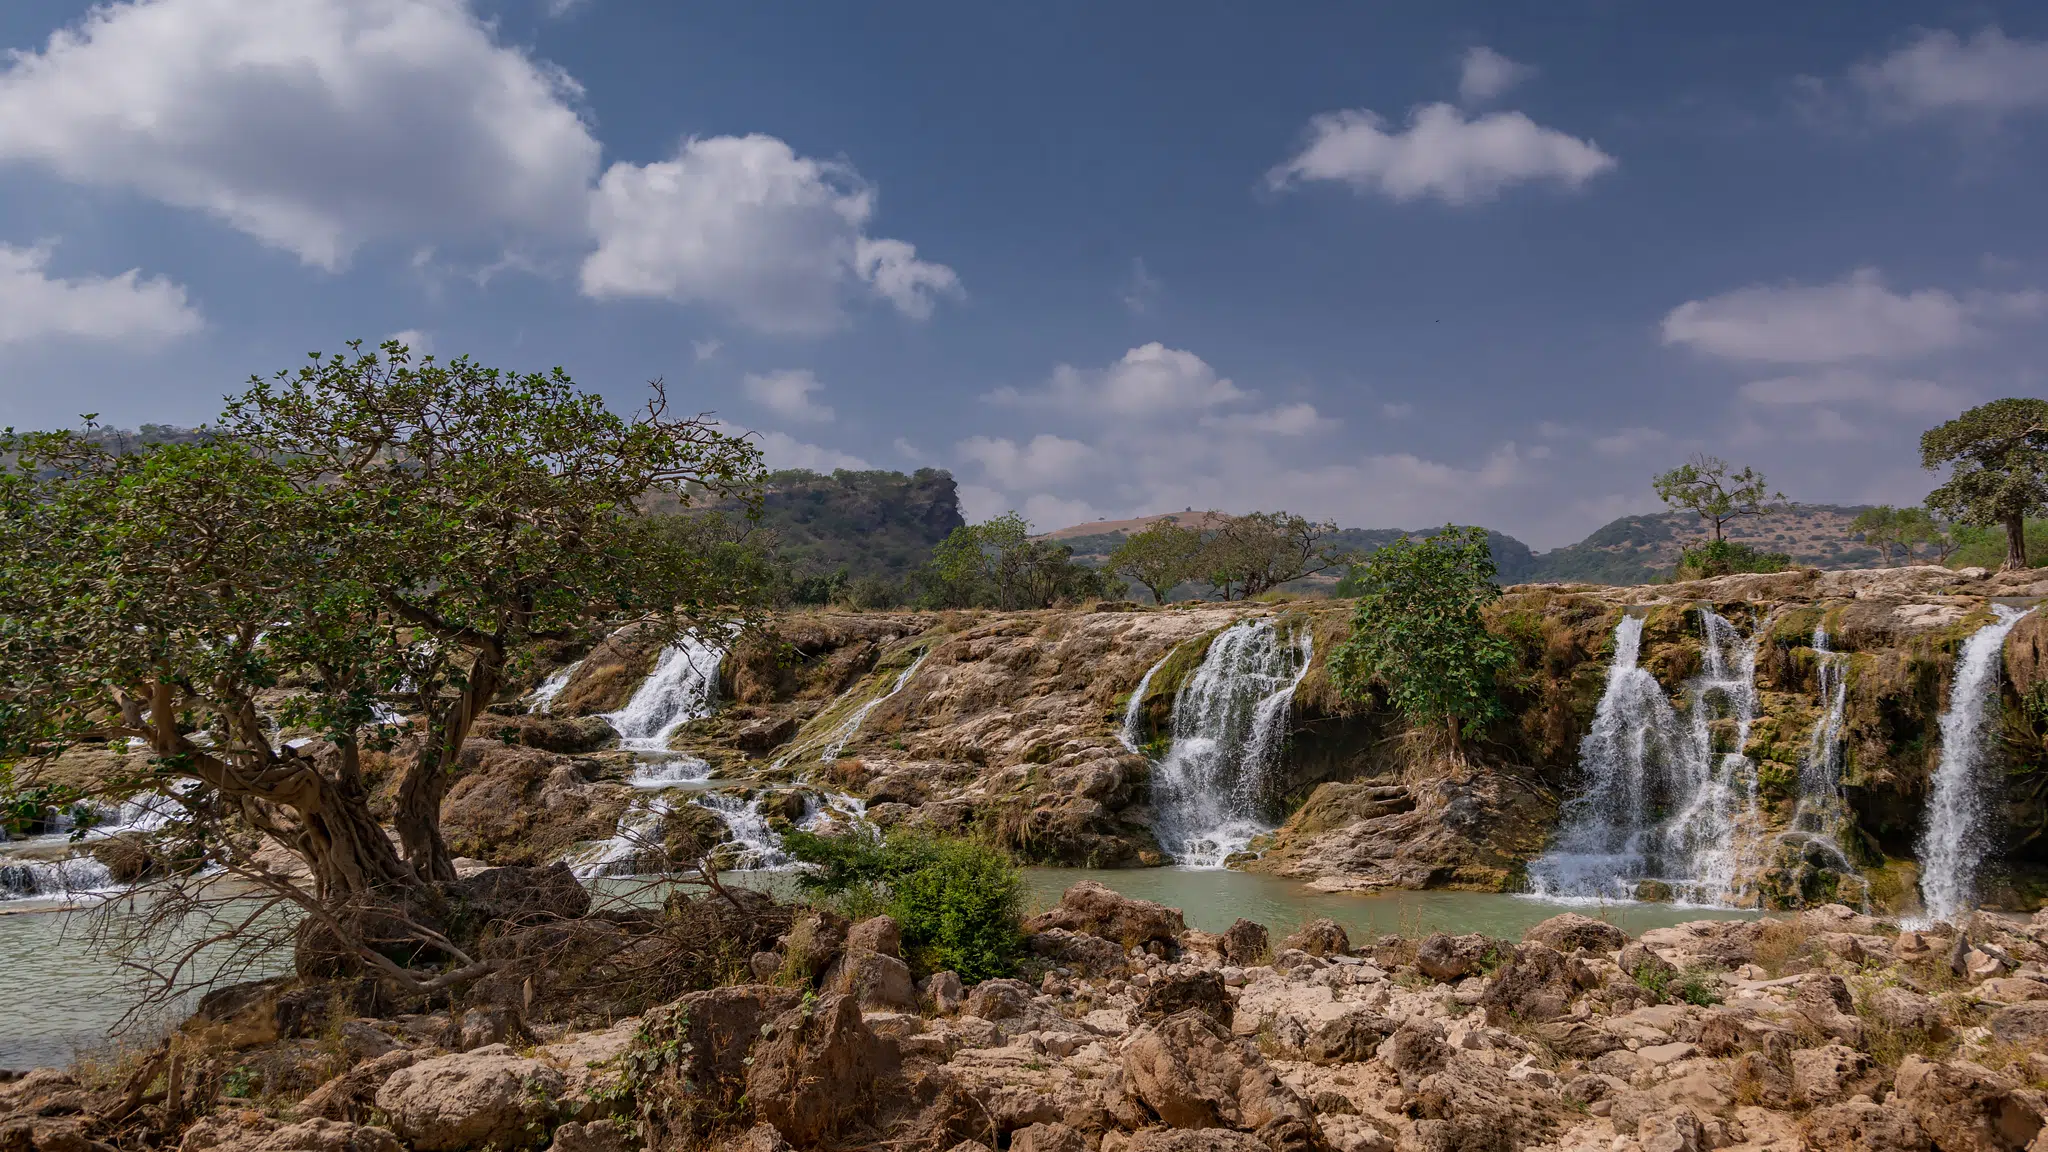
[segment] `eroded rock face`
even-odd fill
[[[1181,912],[1154,902],[1127,897],[1095,881],[1082,881],[1068,888],[1058,906],[1026,922],[1024,931],[1037,934],[1057,928],[1097,936],[1128,948],[1157,943],[1171,948],[1186,928]]]
[[[1283,940],[1281,946],[1282,950],[1299,950],[1320,958],[1348,955],[1351,949],[1349,938],[1344,928],[1333,920],[1321,918],[1310,922]]]
[[[216,1113],[202,1119],[187,1130],[179,1145],[179,1152],[403,1152],[404,1147],[390,1129],[315,1118],[287,1125],[251,1110]]]
[[[535,1147],[545,1144],[555,1117],[554,1103],[566,1087],[560,1072],[538,1059],[520,1056],[501,1044],[466,1052],[425,1060],[394,1072],[376,1093],[376,1106],[390,1118],[392,1129],[418,1152],[457,1152],[491,1143],[507,1149]]]
[[[1943,1152],[2001,1152],[2028,1147],[2044,1127],[2040,1095],[2019,1090],[2010,1080],[1968,1061],[1932,1062],[1910,1055],[1900,1065],[1893,1085],[1900,1105],[1913,1116],[1923,1131],[1933,1134]]]
[[[1602,953],[1614,952],[1623,948],[1629,943],[1628,935],[1612,924],[1573,913],[1564,913],[1539,923],[1524,934],[1523,941],[1543,944],[1559,952],[1568,953],[1580,950]]]
[[[799,1147],[822,1145],[874,1113],[874,1083],[894,1072],[894,1053],[864,1024],[859,1007],[849,996],[825,995],[810,1007],[800,1006],[785,1011],[752,1052],[753,1063],[745,1082],[754,1114]]]
[[[635,1095],[640,1120],[653,1147],[687,1147],[732,1117],[749,1088],[749,1056],[755,1044],[801,1001],[798,993],[790,989],[760,985],[744,985],[695,993],[648,1013],[641,1026],[644,1049],[637,1049],[627,1058],[653,1068],[652,1075],[643,1076]]]
[[[1190,1009],[1136,1030],[1123,1044],[1123,1066],[1130,1092],[1165,1123],[1176,1128],[1224,1128],[1258,1133],[1270,1148],[1312,1148],[1322,1141],[1320,1131],[1309,1105],[1277,1076],[1250,1043],[1235,1041],[1205,1013]]]
[[[1483,965],[1506,951],[1500,942],[1476,933],[1454,936],[1439,931],[1424,939],[1417,949],[1416,964],[1423,974],[1441,982],[1454,982],[1478,972]]]

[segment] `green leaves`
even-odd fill
[[[1360,590],[1350,637],[1331,654],[1330,669],[1339,690],[1357,699],[1367,696],[1375,684],[1383,687],[1396,707],[1415,725],[1446,724],[1457,741],[1502,714],[1494,684],[1495,673],[1513,659],[1510,643],[1487,632],[1481,610],[1500,595],[1493,581],[1495,569],[1484,529],[1447,526],[1424,541],[1405,536],[1358,561],[1351,572]]]
[[[1922,465],[1930,471],[1948,465],[1951,477],[1927,497],[1927,508],[1962,524],[2005,527],[2008,537],[2007,568],[2024,567],[2026,562],[2025,518],[2048,508],[2048,400],[2009,397],[1979,406],[1921,436]]]
[[[1672,507],[1691,510],[1710,523],[1715,541],[1722,540],[1724,526],[1734,519],[1767,515],[1781,507],[1784,497],[1782,493],[1771,493],[1763,475],[1746,466],[1738,472],[1727,461],[1708,455],[1699,455],[1686,464],[1653,478],[1653,487],[1661,498]]]

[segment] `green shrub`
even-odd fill
[[[830,899],[851,917],[887,912],[899,922],[906,959],[920,975],[949,968],[970,982],[1011,974],[1021,950],[1022,877],[1006,853],[975,841],[897,833],[885,837],[871,828],[834,836],[795,832],[784,838],[787,852],[810,867],[798,880],[803,890]]]
[[[1748,545],[1722,541],[1709,542],[1682,550],[1676,574],[1678,580],[1688,580],[1740,573],[1772,573],[1786,570],[1792,564],[1789,554],[1763,551]]]

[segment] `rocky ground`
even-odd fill
[[[336,987],[285,981],[221,991],[144,1067],[41,1069],[0,1084],[0,1150],[73,1152],[174,1144],[188,1152],[415,1152],[843,1149],[1046,1152],[1390,1152],[1808,1150],[1987,1152],[2048,1147],[2048,922],[1980,917],[1964,930],[1908,931],[1834,905],[1771,921],[1703,921],[1628,937],[1608,923],[1568,913],[1535,926],[1519,943],[1465,935],[1349,941],[1336,924],[1318,920],[1281,939],[1245,920],[1220,936],[1186,930],[1179,912],[1084,883],[1027,926],[1030,956],[1020,976],[967,986],[943,971],[914,983],[887,917],[852,923],[804,909],[729,982],[614,1019],[586,999],[565,1015],[548,989],[505,989],[401,1016],[366,1015]]]

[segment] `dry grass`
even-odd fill
[[[1754,962],[1774,978],[1811,970],[1821,963],[1823,955],[1811,930],[1801,918],[1764,920],[1754,948]]]

